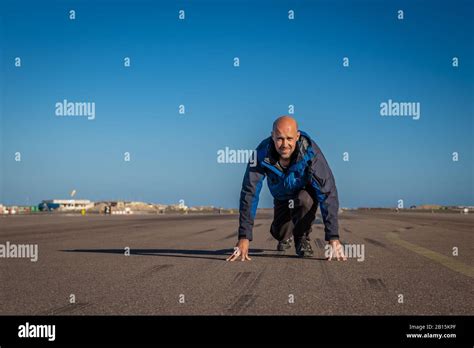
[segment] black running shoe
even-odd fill
[[[306,237],[302,237],[301,239],[295,240],[295,244],[296,254],[299,257],[309,257],[313,256],[313,251],[311,246],[309,242]]]
[[[277,246],[277,250],[280,251],[284,251],[290,248],[291,248],[292,244],[292,237],[288,238],[290,239],[279,241],[279,242]]]

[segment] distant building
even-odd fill
[[[68,200],[54,199],[52,200],[43,200],[39,207],[42,210],[49,210],[70,211],[79,211],[83,209],[88,209],[93,207],[94,203],[89,200],[76,200],[72,199]]]
[[[425,204],[423,205],[419,205],[417,209],[436,210],[438,210],[443,208],[443,206],[434,204]]]

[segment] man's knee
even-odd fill
[[[293,213],[293,222],[295,227],[293,233],[296,239],[306,234],[307,236],[311,231],[311,227],[316,215],[317,207],[317,202],[312,197],[305,189],[299,192],[295,211]]]
[[[280,241],[285,240],[291,237],[292,235],[293,226],[291,221],[289,221],[285,223],[277,226],[274,221],[271,225],[270,232],[273,237],[277,240]]]
[[[297,204],[297,205],[303,209],[303,210],[308,211],[317,207],[317,203],[306,190],[301,190],[298,195]]]

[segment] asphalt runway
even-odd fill
[[[314,223],[311,241],[315,254],[312,259],[295,258],[294,248],[285,252],[276,251],[276,242],[270,235],[271,214],[261,212],[255,221],[254,240],[251,244],[251,262],[224,262],[237,240],[238,215],[176,216],[154,215],[106,216],[92,215],[80,216],[40,215],[0,217],[0,243],[38,244],[38,262],[16,258],[1,258],[0,315],[181,315],[211,314],[222,315],[365,315],[421,314],[434,315],[473,314],[474,214],[468,214],[346,211],[340,215],[340,235],[344,244],[364,246],[363,262],[354,257],[345,262],[329,262],[324,259],[324,238],[323,225]],[[130,248],[130,256],[125,255],[126,246]],[[457,248],[458,256],[453,256],[453,248]],[[76,303],[69,303],[73,293]]]

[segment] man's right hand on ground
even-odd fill
[[[231,261],[231,262],[239,259],[242,261],[246,261],[246,260],[250,261],[252,259],[248,256],[249,246],[249,240],[247,239],[240,239],[236,246],[236,251],[230,256],[225,260],[227,261]]]
[[[328,261],[334,260],[341,261],[345,261],[348,259],[347,258],[344,254],[343,247],[339,240],[331,240],[330,242],[329,240],[330,250],[330,254],[328,258],[327,257]]]

